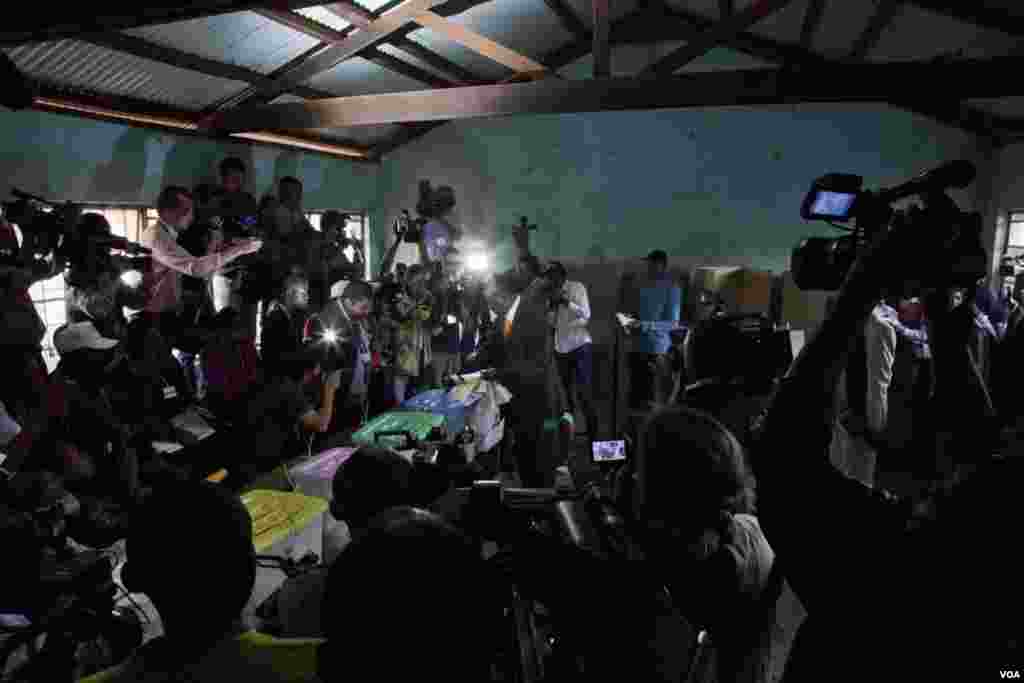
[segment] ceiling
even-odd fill
[[[556,82],[643,76],[670,78],[701,74],[711,104],[722,101],[710,93],[722,83],[712,74],[751,69],[866,67],[869,79],[872,65],[913,62],[937,69],[966,60],[980,69],[993,60],[1019,59],[1024,41],[1024,3],[997,2],[945,3],[935,1],[847,0],[367,0],[319,5],[310,2],[201,0],[192,3],[154,2],[130,16],[119,15],[116,3],[98,2],[62,14],[60,25],[34,9],[0,29],[0,44],[16,65],[38,85],[37,108],[125,121],[137,125],[178,128],[196,134],[232,134],[371,162],[456,116],[447,113],[475,91],[513,104],[505,109],[476,108],[469,116],[531,111],[528,97],[516,104],[517,92],[552,98]],[[991,86],[969,92],[916,92],[913,83],[885,100],[1003,145],[1024,138],[1024,92],[996,72]],[[452,89],[430,98],[432,110],[413,117],[396,116],[371,125],[331,125],[343,118],[308,114],[346,105],[341,98],[435,91]],[[655,95],[616,97],[613,106],[587,92],[577,105],[601,108],[644,108],[660,106]],[[281,114],[269,128],[219,128],[206,122],[248,120],[241,113],[260,108]],[[358,105],[372,109],[386,100],[369,96]],[[427,107],[424,97],[408,96],[409,108]],[[567,111],[576,104],[563,102],[548,111]],[[700,96],[688,99],[685,106],[700,106]]]

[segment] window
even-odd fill
[[[1011,248],[1024,248],[1024,211],[1015,211],[1009,213],[1008,239],[1007,246]]]
[[[360,240],[364,246],[365,270],[364,277],[370,279],[370,260],[368,235],[369,235],[368,221],[366,215],[361,212],[351,212],[341,211],[347,218],[344,232],[347,237]],[[321,218],[326,211],[306,212],[306,218],[315,230],[321,231]],[[355,249],[350,246],[343,251],[350,260],[355,259]]]
[[[37,283],[30,288],[29,293],[38,313],[46,325],[46,333],[42,342],[44,358],[49,372],[53,370],[59,360],[59,356],[53,346],[52,337],[54,331],[66,322],[65,297],[65,285],[63,273]],[[109,221],[113,234],[137,242],[150,212],[155,215],[155,210],[138,207],[117,207],[84,205],[83,212],[99,212]]]

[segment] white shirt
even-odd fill
[[[144,283],[148,296],[147,311],[158,312],[173,310],[179,306],[181,299],[181,276],[185,275],[200,278],[208,278],[237,257],[237,253],[227,249],[199,257],[193,256],[177,243],[178,231],[161,219],[141,232],[140,243],[152,251],[150,263],[144,275]]]
[[[549,320],[556,328],[555,349],[557,353],[565,354],[570,353],[586,344],[592,343],[592,338],[587,328],[591,315],[587,292],[585,287],[582,283],[574,281],[566,281],[563,286],[561,291],[569,301],[568,305],[562,305],[554,312],[548,314]]]
[[[884,431],[888,420],[888,393],[892,380],[897,338],[898,315],[893,308],[885,304],[879,304],[871,313],[865,327],[867,366],[866,416],[869,428],[877,434]]]

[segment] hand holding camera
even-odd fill
[[[239,256],[243,256],[257,252],[263,247],[263,241],[258,239],[245,239],[234,242],[231,247],[235,254]]]

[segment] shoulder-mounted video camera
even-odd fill
[[[10,223],[18,225],[24,234],[32,234],[34,238],[32,242],[35,246],[35,256],[46,257],[60,246],[63,236],[71,234],[81,209],[73,204],[59,204],[12,187],[11,192],[15,199],[2,204],[4,216]]]
[[[863,177],[847,174],[828,174],[815,180],[801,206],[801,218],[826,221],[850,233],[839,237],[810,237],[801,241],[792,251],[791,268],[795,284],[802,290],[838,290],[861,250],[882,230],[898,231],[908,238],[920,236],[913,253],[908,253],[908,280],[911,274],[925,286],[946,287],[969,287],[985,276],[987,269],[986,251],[981,241],[981,217],[979,213],[962,211],[946,193],[949,188],[965,188],[975,179],[975,165],[965,159],[946,163],[895,187],[870,191],[862,189]],[[895,202],[913,196],[919,197],[924,205],[899,210],[892,206]],[[960,259],[952,270],[931,265],[949,262],[949,253],[960,253]],[[834,224],[854,222],[853,227]]]

